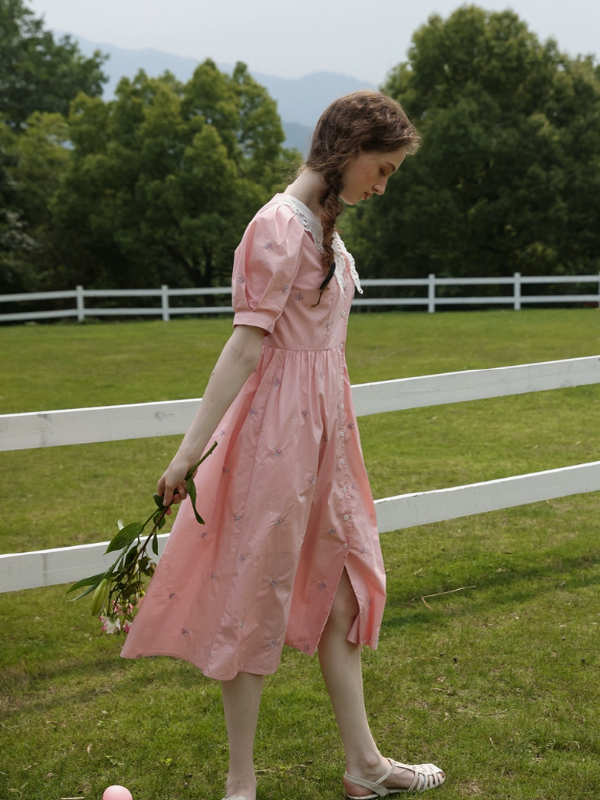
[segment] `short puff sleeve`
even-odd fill
[[[235,253],[232,280],[232,300],[234,312],[233,326],[243,324],[262,328],[271,334],[287,302],[299,269],[304,229],[297,219],[292,209],[285,205],[274,205],[263,208],[249,224]]]

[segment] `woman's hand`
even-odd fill
[[[173,504],[178,504],[187,497],[186,483],[185,477],[190,467],[190,463],[176,455],[172,462],[158,482],[157,487],[157,494],[163,498],[163,505],[166,506]],[[171,507],[168,507],[166,513],[169,516],[172,512]]]

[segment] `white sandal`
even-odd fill
[[[383,797],[402,792],[421,792],[441,786],[445,780],[445,773],[433,764],[409,765],[387,758],[391,765],[390,769],[380,778],[375,782],[351,776],[346,771],[344,778],[348,781],[370,790],[370,794],[358,796],[350,795],[346,792],[346,797],[352,800],[374,800],[379,797]],[[381,785],[383,781],[389,777],[397,766],[414,772],[414,778],[409,788],[388,788]]]

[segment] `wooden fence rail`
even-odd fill
[[[356,385],[351,388],[356,411],[359,416],[391,411],[600,383],[600,355],[583,358],[442,374]],[[462,486],[385,498],[375,501],[379,531],[384,532],[585,492],[600,491],[600,461]],[[188,427],[202,399],[4,415],[0,416],[0,449],[4,451],[184,433]],[[112,563],[114,554],[104,555],[108,542],[21,553],[0,555],[0,592],[60,584],[100,572]],[[160,534],[159,554],[163,552],[169,534]]]
[[[438,306],[481,305],[505,305],[519,311],[524,304],[571,303],[587,303],[600,304],[600,274],[563,276],[523,276],[519,272],[510,277],[486,278],[439,278],[434,273],[423,279],[366,279],[361,282],[363,287],[423,287],[428,293],[421,297],[406,297],[384,298],[356,297],[353,301],[353,306],[426,306],[429,313],[434,313]],[[232,306],[172,306],[168,300],[177,297],[200,297],[210,295],[230,295],[232,287],[221,287],[173,289],[164,284],[159,289],[104,290],[84,289],[80,284],[75,290],[0,295],[0,303],[11,303],[70,299],[76,301],[73,308],[49,310],[15,312],[0,314],[0,323],[76,317],[81,323],[86,317],[111,316],[159,316],[166,322],[176,315],[216,314],[233,313]],[[454,286],[499,286],[512,285],[512,295],[501,296],[443,297],[436,295],[436,288]],[[523,295],[522,287],[526,285],[555,285],[593,283],[598,291],[585,294],[559,294]],[[85,299],[127,298],[147,297],[160,299],[160,304],[152,307],[122,308],[111,307],[107,308],[86,306]]]

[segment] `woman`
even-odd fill
[[[221,681],[230,752],[227,799],[254,800],[256,795],[253,748],[264,675],[276,672],[284,642],[312,656],[316,649],[347,757],[344,787],[348,798],[373,798],[406,790],[422,791],[442,784],[445,774],[433,765],[407,765],[382,757],[369,730],[363,699],[361,645],[376,648],[385,601],[385,574],[376,525],[376,515],[360,444],[344,353],[348,316],[355,287],[362,292],[354,263],[334,228],[344,202],[351,205],[385,191],[387,181],[420,140],[400,105],[376,91],[361,91],[341,98],[328,107],[317,124],[308,158],[295,181],[269,201],[251,221],[235,254],[233,273],[234,330],[209,380],[199,411],[157,488],[166,505],[186,499],[184,475],[216,439],[218,446],[195,475],[205,526],[196,523],[189,500],[182,508],[121,654],[125,658],[165,654],[191,661],[207,676]]]

